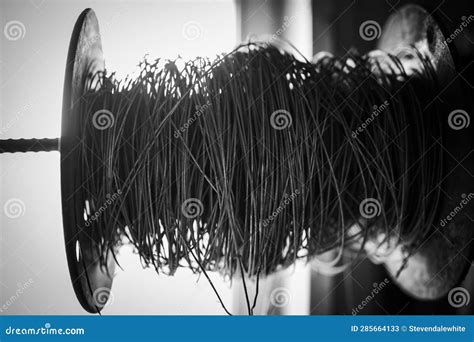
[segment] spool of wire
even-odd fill
[[[435,58],[414,40],[404,43],[402,50],[374,51],[366,55],[354,53],[339,58],[326,53],[309,62],[288,46],[249,42],[214,60],[200,58],[190,61],[142,60],[138,76],[120,80],[105,70],[97,21],[92,10],[85,10],[77,22],[71,42],[66,73],[62,134],[60,146],[64,228],[69,268],[77,296],[86,311],[99,312],[108,298],[95,299],[98,290],[111,287],[114,268],[121,245],[132,244],[144,266],[172,276],[181,266],[196,272],[218,271],[229,277],[236,275],[257,279],[293,264],[298,259],[311,260],[328,251],[335,251],[335,258],[325,265],[339,271],[343,253],[366,254],[378,259],[382,246],[388,256],[396,248],[403,249],[403,258],[392,271],[399,275],[411,256],[432,236],[443,205],[442,183],[446,175],[445,150],[437,143],[447,139],[443,113],[448,109],[437,99],[444,75],[439,73],[447,56]],[[30,142],[2,142],[4,152],[32,150]],[[48,141],[48,150],[55,149],[55,141]],[[423,12],[425,22],[432,19]],[[407,69],[407,59],[414,68]]]
[[[232,276],[240,266],[250,275],[267,274],[291,264],[298,258],[316,255],[332,249],[340,250],[355,239],[370,239],[383,233],[387,239],[400,238],[407,244],[417,245],[427,235],[435,217],[440,194],[433,190],[442,175],[442,168],[430,167],[441,164],[442,154],[439,149],[427,149],[441,136],[438,105],[427,111],[422,110],[437,91],[430,63],[418,55],[424,66],[420,75],[408,77],[396,57],[385,54],[342,58],[326,57],[314,63],[298,61],[295,57],[272,46],[250,43],[215,61],[199,59],[185,63],[180,70],[176,61],[140,63],[141,71],[137,78],[118,81],[112,76],[98,75],[98,86],[85,95],[80,104],[84,119],[81,123],[83,140],[80,162],[84,174],[92,175],[82,185],[85,207],[85,226],[105,264],[108,253],[123,242],[123,237],[135,247],[143,263],[165,273],[173,274],[181,265],[196,271],[218,270]],[[362,229],[356,234],[348,237],[347,232],[355,224]],[[104,203],[109,203],[99,216],[92,216]],[[387,67],[393,68],[391,73],[382,72]],[[110,194],[118,194],[109,202]]]

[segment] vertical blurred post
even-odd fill
[[[237,22],[240,23],[238,40],[245,41],[250,37],[257,37],[263,35],[280,38],[291,42],[307,59],[311,60],[313,48],[312,43],[312,21],[311,0],[274,0],[270,1],[260,0],[237,0]],[[302,315],[309,314],[310,292],[310,268],[303,262],[298,262],[295,266],[268,277],[260,280],[258,301],[254,314],[271,314],[275,315],[284,314]],[[233,313],[238,314],[247,314],[247,306],[244,292],[240,280],[234,280],[234,302]],[[255,293],[255,284],[247,282],[251,302]]]

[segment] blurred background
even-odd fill
[[[364,40],[359,33],[360,24],[372,19],[382,26],[390,14],[408,1],[384,0],[296,0],[138,1],[118,1],[0,0],[0,24],[2,31],[0,47],[0,138],[59,137],[63,81],[68,44],[75,21],[84,8],[93,7],[99,20],[107,69],[115,71],[121,77],[134,72],[144,55],[166,58],[208,56],[230,51],[240,42],[262,36],[283,38],[289,41],[309,60],[318,51],[329,51],[337,55],[343,55],[353,48],[363,53],[375,48],[376,41]],[[62,231],[59,167],[59,153],[0,154],[0,223],[0,313],[5,314],[85,314],[75,297],[68,273]],[[456,309],[445,298],[432,302],[419,302],[405,295],[389,279],[383,268],[362,259],[343,273],[331,277],[321,274],[316,267],[301,263],[261,281],[256,314],[354,314],[354,309],[362,305],[356,314],[466,314],[474,312],[472,303]],[[128,248],[122,248],[119,259],[124,271],[117,269],[111,299],[103,314],[225,314],[207,280],[182,269],[173,277],[157,276],[154,270],[141,268],[138,257]],[[452,1],[410,1],[422,5],[438,18],[447,32],[454,32],[464,19],[474,14],[474,2],[467,0]],[[455,57],[460,68],[458,75],[465,87],[473,89],[474,21],[454,41],[457,52]],[[212,279],[224,302],[233,313],[246,314],[246,305],[240,280],[231,282],[214,273]],[[6,215],[4,206],[13,201],[18,204],[18,214]],[[462,286],[473,291],[474,276],[472,268]],[[19,29],[19,35],[12,37],[6,27],[13,21]],[[383,284],[382,289],[372,298],[373,289]],[[250,294],[255,293],[255,285],[250,283]]]

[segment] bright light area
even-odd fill
[[[60,121],[65,64],[70,37],[77,17],[87,7],[93,8],[99,20],[107,69],[123,76],[136,70],[138,62],[147,54],[151,58],[175,58],[179,55],[187,59],[197,56],[212,56],[231,50],[236,44],[236,9],[233,1],[65,1],[53,0],[41,2],[5,0],[0,16],[1,28],[7,20],[19,20],[26,25],[26,38],[13,42],[2,38],[0,52],[0,71],[2,78],[0,97],[1,125],[9,128],[2,131],[0,139],[23,137],[58,137],[60,133]],[[1,227],[0,252],[1,285],[0,302],[4,303],[16,291],[18,280],[24,282],[31,278],[34,282],[27,294],[8,308],[8,314],[85,314],[74,294],[67,269],[62,226],[59,168],[59,153],[39,153],[24,155],[3,155],[0,164],[2,177],[0,197],[2,205],[8,198],[21,198],[26,208],[25,214],[15,221],[2,215]],[[129,246],[121,250],[119,257],[123,271],[118,266],[110,305],[105,308],[104,313],[123,314],[225,314],[204,275],[200,277],[183,268],[173,277],[158,274],[152,269],[143,270],[137,256]],[[232,304],[232,291],[219,274],[212,274],[213,281],[228,306]]]
[[[107,68],[112,71],[116,71],[119,77],[136,70],[136,65],[145,55],[152,59],[156,58],[173,59],[179,56],[186,60],[200,56],[214,57],[218,54],[231,51],[237,43],[237,29],[236,6],[233,0],[215,2],[207,1],[167,1],[149,2],[139,6],[131,2],[126,2],[121,6],[117,6],[115,11],[110,11],[110,3],[105,3],[105,8],[96,10],[101,26],[102,41]]]

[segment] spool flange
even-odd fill
[[[473,126],[460,130],[454,130],[449,124],[449,114],[466,101],[459,96],[456,68],[452,52],[441,27],[436,19],[422,7],[415,5],[407,5],[402,7],[389,17],[383,29],[383,33],[377,47],[398,57],[407,70],[412,68],[413,57],[406,53],[406,48],[413,46],[425,57],[429,59],[436,73],[440,91],[438,97],[444,104],[440,118],[433,118],[440,121],[443,133],[437,148],[441,148],[445,151],[443,165],[432,165],[432,167],[443,167],[443,181],[438,185],[442,190],[442,196],[439,206],[438,216],[440,221],[434,223],[430,234],[422,244],[414,249],[406,246],[410,256],[406,261],[403,256],[402,245],[385,260],[385,266],[395,283],[412,297],[425,300],[437,299],[447,294],[449,290],[458,285],[464,278],[470,266],[474,248],[474,231],[472,223],[463,213],[474,216],[474,206],[471,204],[463,209],[465,212],[458,215],[446,226],[440,226],[439,222],[451,212],[467,194],[474,193],[474,183],[471,178],[474,173],[474,158],[469,156],[474,148]]]
[[[99,313],[104,306],[110,294],[115,266],[114,259],[110,254],[106,266],[100,264],[100,257],[97,252],[96,243],[85,226],[84,221],[84,212],[86,200],[82,187],[85,179],[91,175],[86,175],[80,163],[81,157],[81,145],[83,137],[80,117],[86,114],[79,110],[84,93],[93,87],[97,73],[105,69],[100,33],[97,17],[92,9],[86,9],[80,15],[75,25],[71,38],[68,52],[65,76],[62,113],[61,136],[59,147],[61,158],[61,185],[63,224],[66,252],[70,276],[76,296],[84,309],[91,313]]]

